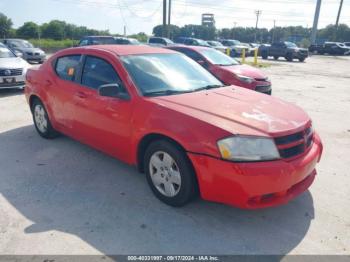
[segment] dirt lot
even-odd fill
[[[335,58],[314,56],[303,63],[288,63],[284,61],[270,62],[274,65],[266,69],[273,82],[273,95],[297,104],[310,114],[325,146],[323,158],[318,167],[318,176],[310,190],[289,204],[276,208],[254,211],[246,211],[218,204],[198,200],[183,208],[171,208],[161,203],[152,195],[143,175],[138,173],[135,169],[77,142],[65,137],[49,141],[40,138],[35,132],[27,105],[21,92],[9,91],[0,91],[0,254],[7,254],[206,254],[350,254],[350,57]]]

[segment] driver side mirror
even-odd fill
[[[108,84],[102,85],[98,88],[98,92],[100,96],[107,97],[111,97],[118,98],[122,100],[130,100],[130,96],[129,95],[119,84],[115,83],[113,84]]]

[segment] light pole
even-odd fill
[[[256,17],[256,22],[255,31],[254,42],[256,42],[257,36],[257,32],[259,17],[261,15],[262,11],[261,10],[257,10],[255,11]]]
[[[311,43],[314,44],[315,44],[316,41],[317,29],[319,17],[321,5],[321,1],[323,0],[317,0],[317,2],[315,12],[313,26],[311,37]]]

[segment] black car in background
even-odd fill
[[[322,54],[335,55],[346,55],[350,54],[350,47],[345,44],[347,43],[333,42],[326,42],[323,44],[316,44],[310,45],[309,50],[310,52],[319,54],[324,55]]]
[[[167,38],[163,37],[150,37],[148,41],[149,46],[150,45],[157,46],[165,46],[174,45],[174,42],[171,40]]]
[[[83,38],[82,38],[79,43],[78,46],[98,45],[107,45],[111,44],[124,45],[137,45],[142,44],[136,39],[124,37],[104,36],[87,36]]]
[[[294,43],[285,41],[283,42],[276,42],[271,44],[271,46],[263,45],[259,47],[259,52],[261,55],[263,59],[267,59],[269,57],[273,57],[276,61],[279,57],[283,57],[288,61],[293,61],[293,59],[297,59],[301,62],[305,61],[305,60],[308,56],[308,50],[304,48],[300,48]]]
[[[198,46],[211,47],[207,42],[201,39],[194,38],[188,37],[178,37],[175,41],[176,43],[181,44],[194,46]]]

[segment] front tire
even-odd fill
[[[47,139],[51,139],[56,137],[59,135],[57,131],[53,128],[50,121],[46,110],[43,104],[39,99],[35,99],[32,105],[32,112],[34,124],[36,129],[40,136]]]
[[[267,58],[268,60],[268,54],[265,50],[263,53],[262,51],[262,58],[266,60]]]
[[[287,54],[285,58],[288,62],[292,62],[293,60],[293,55],[289,53],[290,54]]]
[[[304,62],[305,60],[305,58],[299,58],[299,60],[298,58],[299,62]]]
[[[195,173],[191,163],[186,154],[181,148],[172,143],[165,140],[159,140],[150,144],[146,151],[144,159],[144,168],[149,186],[157,198],[166,204],[171,206],[178,207],[183,206],[192,200],[197,192],[197,183],[195,177]]]

